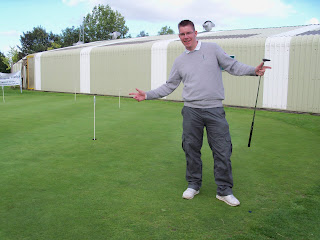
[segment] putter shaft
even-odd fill
[[[259,91],[261,79],[261,75],[259,78],[259,80],[257,94],[255,105],[253,118],[251,127],[249,139],[248,146],[249,148],[251,144],[251,141],[253,130],[255,117],[256,109],[258,98]]]
[[[254,109],[254,113],[252,122],[251,127],[249,138],[248,145],[249,148],[251,144],[251,142],[252,136],[254,124],[256,109],[258,99],[260,84],[261,80],[261,76],[260,75],[259,80],[257,93],[256,100]],[[262,68],[263,67],[265,62],[268,61],[272,61],[268,59],[262,59],[263,63],[263,65],[261,66],[261,70]]]

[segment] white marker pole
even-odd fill
[[[5,103],[4,90],[4,86],[2,86],[3,96],[3,102]]]
[[[76,84],[76,80],[74,78],[74,93],[75,97],[74,95],[75,99],[75,103],[76,101],[76,88],[77,90]]]
[[[120,108],[120,93],[121,89],[119,89],[119,110]]]
[[[95,135],[95,106],[96,102],[96,98],[94,95],[94,136],[93,140],[96,140]]]

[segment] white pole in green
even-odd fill
[[[5,103],[4,90],[4,86],[2,86],[3,98],[3,102]]]
[[[75,99],[75,103],[76,101],[76,93],[77,89],[76,91],[77,87],[76,84],[76,80],[74,80],[74,93],[75,97],[74,95]]]
[[[119,110],[120,108],[120,96],[121,94],[120,93],[121,89],[119,89]]]
[[[96,100],[96,96],[94,96],[94,136],[93,140],[96,140],[95,133],[95,110]]]

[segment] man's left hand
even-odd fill
[[[264,62],[263,61],[260,65],[255,68],[255,71],[256,75],[261,76],[263,76],[265,72],[266,69],[270,69],[272,68],[268,66],[264,66]]]

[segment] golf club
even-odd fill
[[[255,116],[256,109],[258,98],[260,85],[261,77],[260,75],[259,80],[257,93],[255,105],[253,118],[251,127],[250,134],[249,138],[248,147],[250,147],[252,136],[254,124]],[[260,67],[262,68],[264,64],[267,61],[272,61],[268,59],[262,59],[263,63],[263,65]]]

